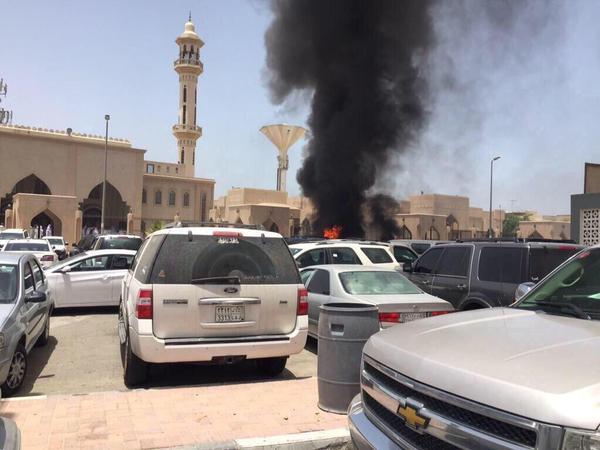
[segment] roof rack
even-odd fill
[[[231,228],[240,228],[258,230],[264,230],[263,226],[244,224],[233,223],[225,222],[184,222],[181,221],[177,222],[173,222],[166,224],[163,228],[167,229],[176,228],[203,227]]]

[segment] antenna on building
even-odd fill
[[[189,12],[189,16],[188,21],[191,22],[192,21],[191,10]]]

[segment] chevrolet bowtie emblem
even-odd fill
[[[408,397],[404,402],[404,404],[400,403],[399,408],[398,406],[397,414],[404,419],[405,424],[410,428],[416,431],[420,431],[424,430],[428,426],[430,419],[422,415],[421,410],[423,409],[423,405],[418,404]]]

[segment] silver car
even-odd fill
[[[4,397],[14,395],[22,385],[26,375],[28,354],[35,345],[45,345],[49,338],[50,317],[53,307],[52,297],[49,292],[46,278],[38,261],[33,255],[4,252],[0,252],[0,386]]]
[[[445,314],[454,310],[450,303],[437,297],[425,293],[400,273],[392,269],[381,268],[376,266],[350,265],[323,265],[307,267],[301,271],[301,278],[308,291],[308,309],[309,335],[316,337],[317,333],[320,305],[332,302],[352,302],[372,304],[378,306],[380,323],[382,328],[423,318]]]

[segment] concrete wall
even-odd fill
[[[600,164],[586,163],[585,166],[584,189],[584,193],[590,194],[595,193],[600,193]]]
[[[581,243],[581,238],[580,234],[581,228],[581,209],[593,209],[600,208],[600,193],[593,193],[591,194],[576,194],[571,196],[571,239],[575,240],[576,242]]]
[[[571,239],[571,228],[569,222],[559,221],[521,221],[519,224],[519,229],[518,236],[523,238],[534,237],[538,234],[542,236],[542,238],[549,239]]]

